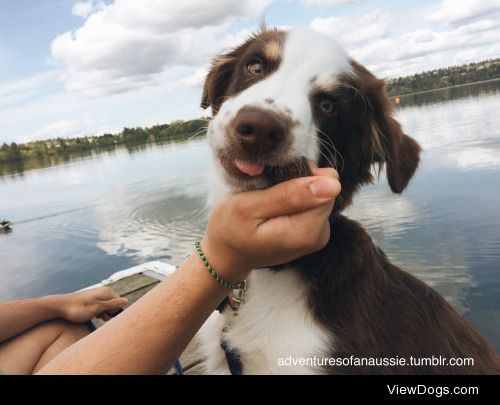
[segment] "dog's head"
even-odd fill
[[[360,64],[349,58],[337,43],[328,37],[310,30],[277,30],[264,30],[230,52],[216,57],[205,81],[202,103],[203,108],[212,107],[213,116],[208,129],[208,140],[216,158],[216,164],[229,188],[235,191],[268,187],[270,183],[266,176],[265,166],[286,166],[302,156],[318,162],[320,167],[332,166],[338,169],[343,190],[335,203],[336,210],[342,209],[351,202],[353,195],[360,185],[373,181],[372,166],[380,168],[385,164],[388,181],[393,192],[401,193],[418,167],[420,147],[414,140],[403,133],[400,124],[394,119],[392,105],[386,94],[384,81],[378,79]]]

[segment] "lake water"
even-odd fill
[[[14,173],[0,177],[0,217],[13,221],[13,232],[0,235],[0,300],[76,290],[95,283],[124,268],[151,260],[164,260],[178,265],[192,250],[194,241],[201,236],[206,225],[205,201],[208,187],[205,177],[209,151],[204,138],[188,142],[149,146],[132,150],[122,149],[46,168]],[[437,289],[462,313],[478,327],[500,352],[500,81],[403,97],[396,112],[407,133],[413,136],[423,147],[422,163],[415,177],[403,195],[392,195],[382,177],[378,184],[364,188],[346,214],[361,221],[375,240],[396,263]]]

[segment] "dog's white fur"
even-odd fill
[[[223,314],[213,313],[200,332],[203,351],[207,357],[207,372],[211,374],[230,374],[224,351],[220,347],[221,337],[239,350],[244,374],[305,374],[320,373],[321,370],[298,365],[285,367],[280,360],[288,358],[303,359],[326,355],[331,343],[327,335],[315,322],[309,309],[308,300],[308,287],[297,272],[292,269],[275,272],[265,269],[253,270],[248,279],[248,288],[245,301],[236,315],[229,307]],[[226,326],[229,326],[227,332],[221,333]]]
[[[211,374],[229,374],[225,355],[220,346],[221,337],[240,352],[244,374],[288,374],[321,373],[321,369],[301,366],[283,367],[278,366],[279,359],[291,356],[297,358],[320,357],[332,352],[333,339],[314,321],[308,300],[309,286],[294,269],[275,271],[260,269],[252,271],[248,279],[248,288],[244,303],[236,315],[229,308],[222,314],[214,313],[201,330],[203,352],[207,358],[207,372]],[[225,180],[224,170],[216,156],[227,144],[227,126],[243,106],[253,106],[282,113],[288,111],[297,123],[292,132],[293,142],[289,154],[293,157],[305,156],[309,159],[318,161],[319,149],[310,102],[311,86],[331,88],[340,73],[351,73],[351,66],[347,55],[334,40],[312,31],[299,29],[288,32],[279,68],[273,74],[236,95],[227,99],[209,125],[208,140],[214,154],[214,171],[211,201],[232,190]],[[265,98],[273,98],[274,104],[265,103]]]
[[[258,107],[263,110],[270,110],[280,114],[290,114],[297,124],[291,131],[292,144],[288,153],[290,161],[296,158],[303,156],[310,160],[318,161],[320,147],[310,105],[310,95],[312,87],[320,87],[331,88],[335,83],[339,74],[352,73],[352,69],[347,55],[337,42],[326,36],[307,29],[296,29],[288,32],[279,68],[267,78],[258,82],[235,96],[229,97],[222,105],[218,113],[210,122],[207,135],[208,142],[215,154],[225,149],[227,144],[228,125],[240,110],[246,106]],[[219,194],[226,192],[230,189],[220,184],[220,179],[224,179],[224,169],[217,158],[215,162],[215,170],[217,178],[212,179]],[[262,188],[257,178],[251,188]],[[274,99],[274,104],[266,103],[265,99]],[[249,180],[250,184],[255,180]]]

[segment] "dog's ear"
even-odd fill
[[[211,68],[206,77],[204,85],[201,106],[204,109],[212,106],[212,113],[215,115],[219,109],[222,103],[230,82],[236,63],[236,59],[232,53],[216,57],[213,61]]]
[[[421,149],[419,145],[414,139],[403,133],[400,124],[394,118],[389,117],[384,124],[382,131],[389,135],[387,137],[386,171],[388,182],[393,192],[400,193],[405,189],[408,183],[414,174],[418,166],[420,158],[419,157]]]
[[[385,163],[388,182],[392,191],[399,194],[404,190],[418,167],[421,148],[415,140],[404,133],[399,123],[393,116],[393,106],[387,95],[384,81],[377,78],[363,66],[354,61],[350,61],[355,75],[356,86],[361,93],[364,99],[365,116],[364,118],[366,131],[371,143],[372,163],[381,165]]]

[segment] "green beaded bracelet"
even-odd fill
[[[236,285],[231,284],[222,280],[220,276],[217,274],[209,263],[202,250],[201,251],[200,242],[198,241],[196,242],[195,243],[195,247],[200,258],[212,277],[216,280],[218,284],[229,290],[242,289],[244,285],[244,282],[241,282]]]

